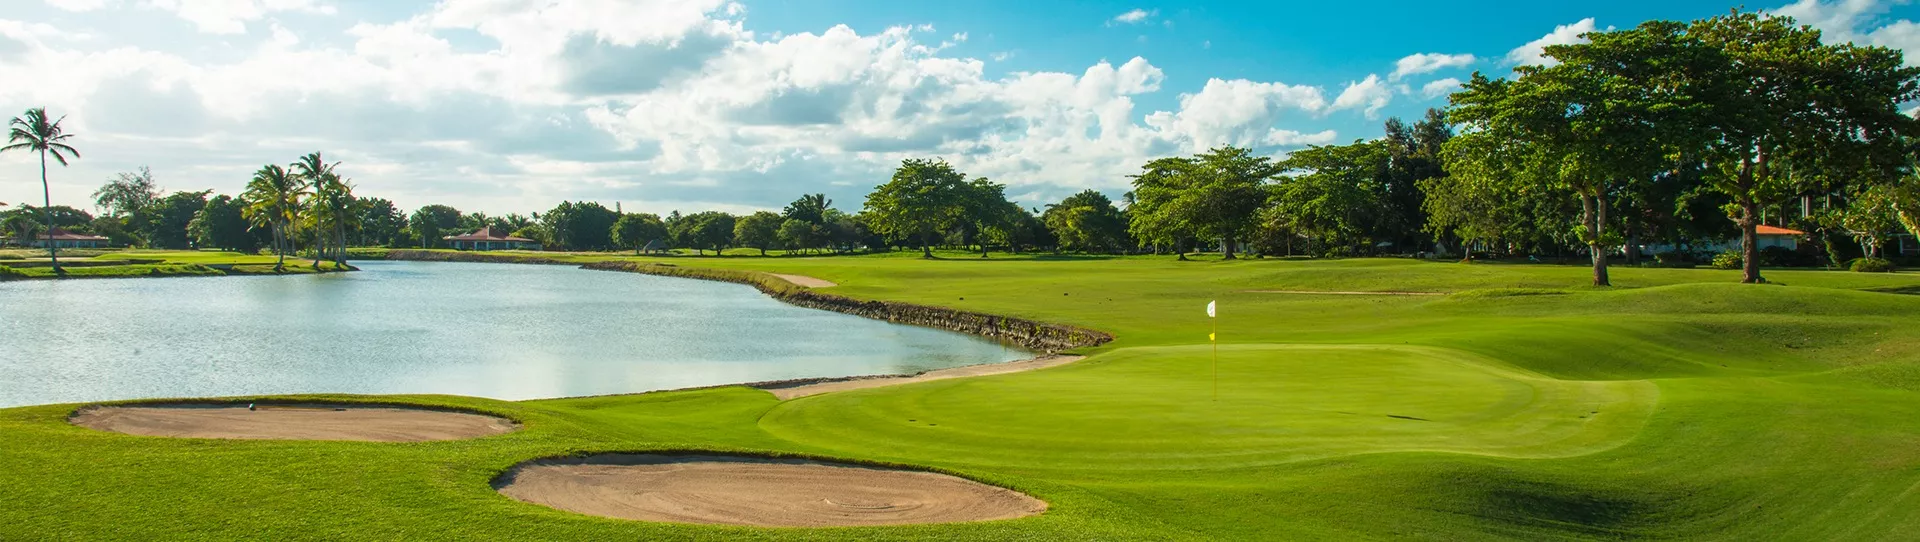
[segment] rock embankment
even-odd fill
[[[753,286],[772,297],[797,306],[844,313],[891,322],[967,333],[1021,346],[1030,350],[1050,353],[1102,344],[1112,340],[1112,335],[1103,332],[1072,326],[1042,322],[1018,318],[906,303],[855,299],[811,290],[766,273],[736,270],[693,268],[644,262],[606,261],[586,264],[583,268],[733,282]]]

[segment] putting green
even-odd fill
[[[776,436],[831,452],[881,454],[884,459],[1017,467],[1115,470],[1236,468],[1353,454],[1402,451],[1432,451],[1533,458],[1581,455],[1616,446],[1634,437],[1653,411],[1659,390],[1649,381],[1567,381],[1540,377],[1472,354],[1439,348],[1372,345],[1317,346],[1233,345],[1220,347],[1217,400],[1208,346],[1124,348],[1066,366],[1008,378],[989,377],[922,383],[894,389],[829,394],[786,402],[762,417],[760,427]]]

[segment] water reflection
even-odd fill
[[[909,372],[1027,357],[1023,352],[961,334],[898,325],[785,305],[739,285],[549,266],[365,261],[359,273],[317,276],[41,281],[0,283],[0,406],[136,398],[287,393],[441,393],[515,399],[622,393],[787,378]]]

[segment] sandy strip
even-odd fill
[[[245,405],[172,405],[89,407],[76,412],[69,420],[73,424],[98,430],[148,436],[226,439],[327,440],[391,442],[414,442],[465,439],[511,432],[520,427],[511,420],[479,414],[411,408],[316,404],[282,405],[259,405],[257,410],[251,410]]]
[[[532,461],[516,467],[495,481],[495,489],[509,498],[583,514],[631,520],[778,527],[870,526],[979,521],[1025,517],[1046,511],[1047,503],[1021,493],[942,474],[801,460],[711,456],[678,456],[635,454],[610,454],[591,457]]]
[[[782,401],[797,398],[826,393],[947,379],[993,375],[1035,370],[1062,365],[1081,360],[1085,356],[1071,355],[1052,355],[1011,362],[983,364],[929,371],[913,375],[880,376],[830,380],[822,382],[812,381],[794,384],[780,383],[754,385],[754,387],[767,391]]]
[[[810,288],[826,288],[838,286],[837,284],[829,281],[812,277],[802,275],[784,274],[769,274],[799,286]]]
[[[1287,294],[1304,295],[1379,295],[1402,296],[1443,296],[1449,294],[1441,292],[1418,292],[1396,291],[1314,291],[1292,290],[1244,290],[1243,293]]]

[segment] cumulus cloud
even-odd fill
[[[1152,11],[1136,8],[1116,16],[1108,21],[1108,25],[1119,24],[1137,24],[1146,22],[1157,15],[1157,10]]]
[[[593,199],[645,211],[777,208],[801,192],[825,192],[850,209],[904,157],[941,157],[972,174],[1008,184],[1032,206],[1087,188],[1118,190],[1147,159],[1233,144],[1271,152],[1336,141],[1337,133],[1320,125],[1329,114],[1347,109],[1371,117],[1390,101],[1389,85],[1376,75],[1348,85],[1336,98],[1316,84],[1214,78],[1158,111],[1137,105],[1141,97],[1164,91],[1166,73],[1143,57],[1102,61],[1074,69],[989,75],[983,60],[954,55],[944,45],[967,39],[965,32],[936,34],[928,24],[862,33],[849,27],[763,36],[744,29],[745,10],[728,0],[443,0],[420,14],[373,23],[322,25],[274,14],[325,10],[329,4],[288,0],[244,0],[220,17],[195,11],[217,30],[256,30],[219,56],[166,45],[77,48],[68,30],[43,24],[0,20],[0,80],[37,80],[39,85],[0,85],[0,111],[49,105],[83,138],[85,158],[54,176],[55,198],[77,205],[111,172],[152,164],[172,188],[237,191],[253,169],[319,149],[340,160],[363,192],[411,207],[437,202],[493,213],[536,211],[563,199]],[[0,183],[0,200],[22,199],[26,185]],[[151,9],[163,0],[125,0],[108,8]],[[29,165],[21,155],[0,155],[0,171]]]
[[[1471,54],[1416,53],[1397,60],[1395,69],[1389,78],[1396,81],[1406,76],[1430,73],[1441,69],[1465,67],[1475,63],[1476,57]]]
[[[1454,92],[1459,90],[1463,83],[1460,79],[1450,77],[1430,82],[1422,86],[1420,91],[1422,98],[1431,99],[1447,96]]]
[[[1369,118],[1374,118],[1380,110],[1390,103],[1393,93],[1392,89],[1376,75],[1369,75],[1365,80],[1349,83],[1345,89],[1337,96],[1329,110],[1334,111],[1359,108]]]
[[[80,12],[90,11],[100,9],[108,5],[108,0],[44,0],[47,4],[58,9],[69,11]]]
[[[1594,18],[1586,18],[1571,24],[1559,25],[1551,32],[1535,40],[1529,42],[1508,52],[1505,58],[1510,65],[1552,65],[1558,62],[1544,56],[1544,48],[1553,45],[1567,45],[1588,42],[1582,35],[1596,30]]]
[[[1817,0],[1802,0],[1769,11],[1774,14],[1793,17],[1796,21],[1821,30],[1824,40],[1830,43],[1849,42],[1865,45],[1877,45],[1901,50],[1906,53],[1907,66],[1920,65],[1920,25],[1906,18],[1890,20],[1884,19],[1894,5],[1907,3],[1903,1],[1863,0],[1843,0],[1836,2],[1824,2]]]
[[[257,20],[273,12],[289,11],[331,15],[336,13],[336,8],[319,0],[144,0],[147,6],[174,13],[178,17],[194,24],[202,32],[217,34],[237,34],[246,32],[246,23]],[[101,7],[97,1],[92,7]]]

